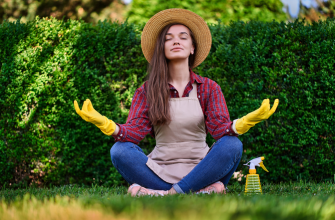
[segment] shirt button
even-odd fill
[[[120,134],[121,138],[123,135],[124,134]]]
[[[117,138],[120,139],[120,137]]]
[[[227,129],[226,132],[229,132],[229,129]]]
[[[197,97],[200,98],[200,95]]]
[[[174,91],[174,93],[177,93],[177,91]]]

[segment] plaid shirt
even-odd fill
[[[217,140],[226,135],[238,136],[232,129],[232,124],[223,94],[219,85],[211,79],[197,75],[190,69],[190,80],[185,89],[182,97],[188,97],[189,93],[193,89],[192,85],[196,80],[197,86],[197,96],[204,114],[206,129],[206,133],[210,133],[215,140]],[[121,128],[117,135],[113,135],[116,141],[127,142],[131,142],[138,144],[149,132],[153,138],[154,136],[154,130],[148,116],[148,112],[149,106],[147,105],[145,88],[146,84],[145,82],[141,87],[136,90],[132,100],[132,103],[126,124],[121,124],[115,123]],[[177,90],[170,84],[170,98],[178,98],[180,97]]]

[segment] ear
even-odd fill
[[[191,51],[192,56],[194,53],[194,48],[195,50],[194,44],[192,44]]]

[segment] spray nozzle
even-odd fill
[[[259,166],[260,167],[267,172],[269,172],[266,168],[263,163],[264,157],[259,157],[249,161],[248,163],[244,164],[245,165],[249,166],[249,173],[252,174],[256,174],[256,170],[255,166]]]

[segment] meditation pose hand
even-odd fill
[[[270,103],[269,99],[264,99],[260,108],[252,112],[241,118],[236,121],[236,130],[239,134],[243,134],[247,132],[250,128],[254,126],[258,123],[269,118],[276,110],[277,107],[279,103],[279,99],[276,99],[273,106],[270,111]]]
[[[107,135],[112,135],[116,128],[116,124],[111,120],[110,120],[105,116],[103,116],[93,108],[93,106],[90,100],[86,98],[81,111],[76,100],[74,102],[74,106],[77,113],[77,114],[81,116],[85,121],[90,122],[97,126],[101,131]]]

